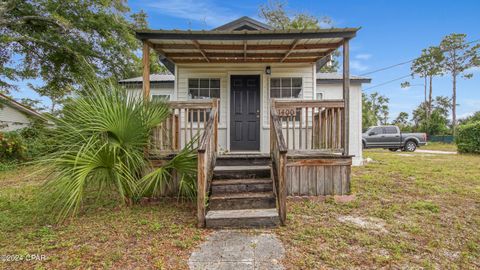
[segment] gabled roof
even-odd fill
[[[244,16],[240,18],[223,25],[220,26],[211,30],[216,31],[231,31],[252,30],[273,30],[273,28],[272,27],[268,25],[251,18],[247,16]]]
[[[343,76],[342,74],[333,72],[329,73],[323,73],[319,72],[316,74],[317,82],[318,83],[326,83],[339,82],[343,81]],[[371,78],[366,77],[356,76],[350,75],[350,81],[353,81],[361,83],[369,83],[371,82]]]
[[[45,121],[49,120],[44,116],[36,111],[6,96],[0,93],[0,104],[2,105],[4,104],[9,106],[20,111],[33,117],[35,117]]]

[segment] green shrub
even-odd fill
[[[56,143],[53,135],[54,131],[53,127],[47,128],[45,124],[42,122],[35,121],[30,126],[19,130],[19,134],[20,134],[24,141],[25,147],[25,157],[30,160],[35,160],[49,153],[53,152]]]
[[[25,148],[23,139],[18,132],[13,131],[9,132],[0,133],[0,161],[23,160],[25,157]]]
[[[40,161],[41,167],[53,167],[53,171],[47,185],[47,191],[54,196],[60,219],[73,215],[79,211],[83,202],[92,191],[100,198],[114,192],[119,203],[129,204],[146,195],[154,196],[159,194],[157,190],[172,183],[171,171],[175,170],[182,181],[178,191],[180,195],[194,196],[196,182],[191,180],[195,178],[196,169],[193,148],[185,149],[177,157],[158,169],[153,169],[150,160],[144,155],[144,149],[149,145],[151,130],[165,120],[170,114],[170,109],[167,104],[159,102],[144,102],[142,98],[129,97],[125,90],[113,84],[107,84],[97,82],[89,84],[77,97],[64,106],[62,117],[55,120],[55,129],[53,137],[56,144],[52,153]],[[144,176],[145,171],[152,172]]]
[[[17,168],[18,162],[14,161],[0,161],[0,172],[8,171]]]
[[[458,149],[459,153],[471,153],[480,154],[480,121],[479,121],[464,125],[460,125],[457,130],[457,135],[455,139]]]
[[[44,124],[40,122],[33,122],[33,124],[27,127],[15,131],[5,132],[4,133],[0,132],[0,161],[13,161],[18,162],[34,160],[46,154],[51,152],[55,144],[52,134],[53,130],[46,128]]]

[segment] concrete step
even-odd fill
[[[236,179],[212,180],[212,194],[230,193],[251,192],[265,192],[273,190],[273,184],[270,178],[256,178],[252,179]]]
[[[277,209],[273,208],[268,208],[266,209],[254,209],[232,210],[211,210],[207,212],[206,217],[206,227],[211,228],[240,228],[263,227],[268,227],[277,226],[280,224]]]
[[[222,155],[216,158],[216,165],[219,166],[235,166],[262,165],[269,165],[271,164],[271,160],[269,155],[267,154],[229,154],[225,155]]]
[[[215,166],[214,171],[213,179],[243,179],[264,178],[270,178],[271,167],[267,165],[251,165],[245,166]]]
[[[276,207],[275,197],[272,191],[268,192],[252,192],[234,193],[216,194],[212,194],[209,199],[209,210],[227,210],[250,209],[272,208]]]

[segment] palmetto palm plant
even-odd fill
[[[152,170],[151,165],[144,152],[149,143],[149,137],[153,128],[165,120],[170,115],[170,109],[167,104],[160,102],[147,102],[128,94],[124,89],[112,83],[89,84],[82,93],[65,106],[62,118],[55,120],[56,126],[55,139],[58,145],[55,152],[42,160],[39,164],[53,165],[53,171],[47,185],[48,190],[53,190],[57,201],[61,207],[59,218],[63,218],[77,213],[84,199],[87,190],[95,190],[98,196],[102,196],[104,192],[114,190],[125,203],[129,204],[144,194],[156,195],[162,186],[171,183],[172,179],[171,175],[173,170],[177,171],[181,180],[179,195],[191,197],[195,196],[195,155],[191,146],[185,148],[177,156],[162,167]],[[145,171],[152,171],[144,176]]]

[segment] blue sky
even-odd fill
[[[480,39],[480,18],[477,13],[480,8],[480,0],[464,0],[460,1],[438,0],[407,1],[373,0],[366,1],[350,0],[339,1],[333,0],[305,1],[306,0],[288,2],[288,10],[292,12],[306,12],[317,17],[328,16],[333,20],[334,27],[362,27],[357,36],[351,43],[351,64],[352,74],[363,74],[387,66],[406,61],[418,56],[423,48],[438,44],[445,35],[455,32],[467,34],[469,41]],[[266,1],[245,0],[241,1],[185,0],[142,0],[128,2],[133,11],[145,10],[149,16],[150,27],[154,29],[210,29],[245,15],[258,19],[258,6]],[[408,89],[400,88],[400,80],[383,86],[366,90],[367,93],[377,91],[389,97],[391,116],[395,117],[401,111],[411,112],[423,99],[423,86],[413,86]],[[480,67],[473,70],[474,78],[469,80],[459,80],[458,85],[458,116],[465,116],[480,109]],[[373,82],[363,88],[367,88],[411,73],[407,64],[389,70],[369,75]],[[434,95],[442,95],[451,96],[451,79],[447,76],[434,79]],[[21,92],[12,93],[16,97],[32,96],[38,98],[35,93],[27,89],[26,83],[22,82]],[[423,84],[423,79],[410,79],[412,85]]]

